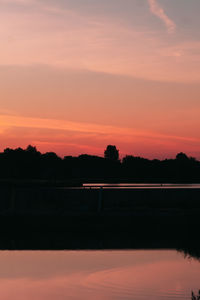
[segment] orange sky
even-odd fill
[[[177,152],[183,151],[200,159],[200,83],[200,45],[198,29],[200,25],[199,15],[200,3],[194,0],[176,0],[172,1],[160,0],[112,0],[108,1],[86,0],[47,1],[41,0],[0,0],[0,15],[1,19],[0,38],[1,43],[0,52],[0,132],[1,142],[0,151],[7,147],[25,147],[29,144],[36,145],[41,152],[54,151],[61,155],[77,155],[83,153],[102,155],[107,144],[115,144],[120,150],[122,156],[126,154],[140,155],[151,158],[174,157]]]

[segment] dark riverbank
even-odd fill
[[[170,237],[188,237],[195,238],[199,228],[200,200],[200,188],[179,187],[169,188],[162,187],[158,188],[153,187],[116,189],[110,188],[77,188],[39,187],[3,186],[0,191],[1,202],[0,203],[0,232],[53,232],[51,231],[74,233],[102,234],[109,233],[130,233],[138,237],[147,235],[158,237],[169,234]]]
[[[183,254],[183,256],[200,260],[200,241],[197,237],[194,239],[184,237],[180,238],[179,236],[173,238],[168,234],[157,237],[153,234],[147,236],[147,234],[139,237],[128,233],[113,233],[95,234],[97,235],[86,233],[82,234],[50,232],[40,233],[33,232],[29,234],[20,233],[16,234],[12,233],[8,234],[1,234],[0,246],[0,250],[35,250],[39,251],[48,250],[90,250],[139,250],[147,250],[151,249],[156,250],[176,250]]]

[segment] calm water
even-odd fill
[[[119,251],[15,251],[0,251],[0,291],[1,299],[6,300],[42,300],[46,299],[51,300],[106,300],[117,299],[124,300],[128,299],[143,300],[191,299],[191,290],[197,291],[200,287],[200,264],[197,260],[191,259],[185,259],[182,254],[172,250],[169,251],[165,250],[160,251],[148,250],[130,250],[128,251],[123,250]]]
[[[136,183],[119,183],[115,184],[103,183],[84,183],[83,186],[83,188],[91,188],[96,189],[100,188],[109,189],[200,189],[200,184],[159,184],[161,183],[153,184],[149,183],[144,184]]]

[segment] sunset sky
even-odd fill
[[[174,157],[176,153],[181,151],[200,159],[200,22],[199,14],[200,10],[200,0],[0,0],[0,142],[0,151],[7,147],[25,147],[29,144],[35,145],[41,152],[54,151],[59,155],[76,155],[84,153],[102,155],[107,144],[115,144],[120,150],[121,156],[128,154],[138,155],[150,158]]]

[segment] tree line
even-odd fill
[[[53,152],[41,153],[33,146],[29,145],[26,149],[19,148],[15,149],[6,148],[0,155],[0,179],[44,179],[51,180],[77,180],[81,182],[147,182],[151,183],[155,182],[159,183],[166,182],[183,183],[200,182],[200,161],[183,153],[178,153],[174,159],[166,159],[162,160],[154,159],[153,160],[131,155],[125,156],[121,161],[119,158],[119,150],[114,145],[108,145],[104,153],[104,157],[85,154],[76,157],[72,156],[66,156],[62,158],[57,155]]]

